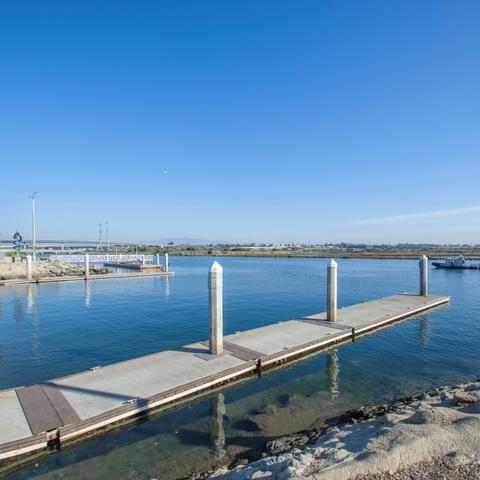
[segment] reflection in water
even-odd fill
[[[33,285],[29,284],[27,286],[26,284],[27,292],[26,299],[27,305],[27,313],[32,315],[35,304],[35,294],[37,287]]]
[[[226,453],[225,444],[225,433],[223,424],[224,416],[226,412],[224,397],[223,393],[219,393],[211,398],[210,417],[210,421],[211,427],[210,434],[212,449],[216,458],[221,459],[225,457]]]
[[[169,297],[171,292],[170,291],[170,278],[171,277],[168,276],[164,277],[165,283],[165,295],[167,298]]]
[[[19,323],[25,320],[25,312],[23,303],[17,291],[15,295],[13,314],[16,323]]]
[[[86,307],[89,307],[91,302],[91,298],[90,281],[85,281],[84,284],[84,303]]]
[[[420,316],[419,323],[419,340],[420,344],[425,345],[428,343],[429,339],[429,321],[428,314],[424,314]]]
[[[338,398],[339,393],[338,379],[339,371],[339,362],[338,358],[337,349],[334,349],[328,353],[327,366],[327,379],[329,391],[332,399]]]

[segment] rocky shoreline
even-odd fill
[[[81,276],[85,274],[85,269],[83,265],[66,263],[57,261],[44,260],[32,263],[32,279],[41,278],[55,277],[76,276]],[[0,280],[26,279],[26,262],[0,262]],[[107,268],[96,265],[92,265],[89,270],[91,275],[100,274],[105,274],[112,272]]]
[[[281,437],[266,443],[262,457],[251,463],[244,459],[216,471],[192,475],[190,479],[206,478],[210,479],[241,480],[264,478],[280,479],[299,478],[338,480],[348,479],[363,480],[379,479],[383,480],[426,479],[431,480],[440,478],[459,479],[480,479],[480,380],[466,384],[436,388],[420,394],[389,403],[365,406],[325,422],[324,427]]]

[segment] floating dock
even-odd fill
[[[106,366],[95,367],[91,370],[31,386],[0,390],[0,464],[40,452],[50,447],[63,445],[125,422],[137,416],[150,414],[249,375],[255,375],[263,370],[339,343],[352,340],[357,336],[448,302],[448,296],[400,294],[339,309],[335,323],[327,320],[327,313],[319,313],[225,336],[223,343],[224,352],[215,356],[209,353],[208,342],[200,342]]]
[[[60,282],[78,281],[80,280],[87,281],[99,279],[112,279],[153,276],[171,276],[175,273],[170,271],[169,272],[159,271],[154,271],[127,273],[92,274],[90,274],[87,279],[85,275],[73,276],[49,277],[26,279],[22,279],[0,280],[0,286],[7,286],[29,284],[51,283]]]
[[[163,265],[149,264],[144,264],[136,262],[127,262],[123,263],[117,262],[105,262],[104,265],[106,267],[112,267],[128,269],[141,271],[148,270],[152,270],[163,271]]]

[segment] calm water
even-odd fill
[[[178,409],[54,454],[8,477],[18,479],[171,479],[228,462],[257,448],[274,436],[305,429],[335,414],[360,405],[403,396],[437,385],[475,379],[480,375],[480,271],[438,271],[430,273],[431,292],[451,295],[450,304],[337,348],[256,379],[234,386]],[[0,288],[0,388],[29,384],[207,338],[207,269],[213,258],[180,257],[171,259],[174,278],[142,278]],[[326,260],[308,259],[267,259],[221,258],[224,274],[225,332],[230,333],[324,310]],[[417,261],[339,260],[339,304],[343,306],[405,291],[418,291]],[[246,419],[259,419],[256,430]]]

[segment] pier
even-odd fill
[[[337,307],[337,264],[332,261],[328,268],[327,311],[223,336],[223,270],[216,261],[211,267],[208,278],[210,338],[175,349],[167,350],[106,366],[94,366],[90,370],[31,386],[7,389],[0,392],[0,461],[6,461],[44,450],[49,447],[62,445],[128,421],[135,417],[154,413],[248,376],[254,376],[275,366],[327,348],[337,343],[351,341],[364,334],[448,302],[448,297],[428,294],[426,271],[421,267],[419,293],[404,293],[341,308]]]
[[[67,263],[84,264],[84,275],[69,275],[42,277],[33,278],[32,269],[33,258],[29,254],[25,258],[25,277],[23,278],[0,280],[0,286],[9,286],[27,284],[32,284],[49,283],[99,279],[118,279],[145,276],[171,276],[175,273],[169,270],[169,254],[164,254],[164,264],[162,265],[160,259],[160,255],[125,255],[127,254],[113,255],[106,254],[100,255],[94,255],[85,254],[81,255],[55,255],[50,257],[52,260]],[[129,270],[136,270],[136,272],[120,273],[92,273],[89,266],[94,263],[102,263],[106,266],[122,268]]]

